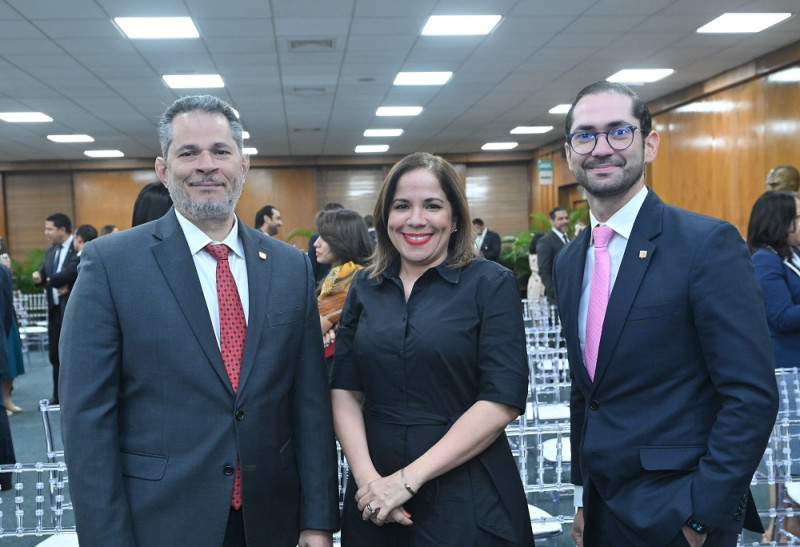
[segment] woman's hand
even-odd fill
[[[321,331],[323,335],[329,331],[333,328],[333,323],[328,319],[320,315],[320,321]]]
[[[368,519],[380,527],[387,522],[394,522],[407,526],[413,524],[410,513],[405,510],[402,504],[409,500],[411,496],[404,486],[398,472],[389,476],[377,479],[358,489],[355,498],[364,521]]]
[[[335,335],[336,337],[335,328],[332,328],[323,334],[323,344],[326,346],[335,341]]]

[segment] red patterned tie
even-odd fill
[[[228,260],[229,249],[227,245],[221,244],[207,244],[205,250],[217,260],[216,273],[216,281],[219,311],[220,335],[220,345],[223,361],[234,392],[238,392],[241,363],[247,327],[240,297],[234,278],[231,272]],[[242,504],[242,486],[240,465],[237,461],[231,504],[232,508],[239,509]]]

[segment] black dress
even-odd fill
[[[502,266],[480,258],[460,270],[441,265],[429,270],[418,279],[406,304],[397,265],[385,273],[380,284],[360,271],[350,289],[339,326],[331,387],[363,392],[366,434],[372,462],[383,477],[414,461],[442,438],[453,422],[479,399],[525,408],[528,370],[518,284],[512,273]],[[362,520],[354,499],[357,487],[351,477],[348,483],[342,522],[342,540],[344,546],[449,546],[534,545],[524,490],[504,433],[481,455],[427,483],[403,507],[412,514],[413,527],[390,524],[380,527]]]

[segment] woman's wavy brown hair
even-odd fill
[[[407,156],[393,166],[383,183],[373,213],[376,236],[376,247],[371,260],[367,268],[370,278],[377,279],[399,258],[399,254],[389,238],[387,225],[392,202],[396,193],[398,181],[404,174],[421,169],[428,171],[436,177],[452,209],[453,220],[456,231],[451,234],[448,244],[448,256],[446,261],[449,266],[458,268],[464,266],[476,257],[472,236],[470,215],[466,195],[460,178],[451,164],[442,158],[428,153],[419,152]]]

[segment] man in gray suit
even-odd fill
[[[242,128],[229,104],[208,95],[180,98],[163,114],[159,128],[162,156],[156,159],[156,173],[169,190],[175,206],[161,219],[87,243],[81,255],[81,271],[65,315],[61,349],[62,428],[76,521],[82,546],[115,545],[272,546],[329,546],[338,523],[335,445],[313,278],[307,257],[298,250],[243,224],[234,213],[250,163],[242,151]],[[232,306],[240,323],[232,336],[229,313]],[[238,354],[231,351],[231,338],[239,343]]]
[[[535,247],[538,259],[539,273],[545,289],[545,295],[550,305],[557,305],[557,300],[553,278],[553,265],[557,254],[569,241],[567,234],[569,223],[568,213],[565,208],[558,206],[550,210],[549,217],[552,230],[540,238]]]

